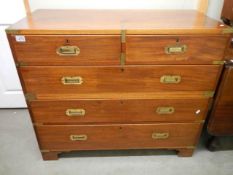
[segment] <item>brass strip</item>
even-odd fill
[[[127,31],[123,30],[121,32],[121,43],[125,43],[126,41],[126,32]]]
[[[121,53],[120,60],[120,65],[123,66],[125,65],[125,53]]]
[[[11,29],[7,29],[5,30],[7,34],[13,34],[11,35],[20,34],[20,31],[19,30]]]
[[[120,65],[123,66],[125,65],[125,50],[126,36],[126,32],[127,31],[123,30],[121,32],[121,50],[120,61]]]

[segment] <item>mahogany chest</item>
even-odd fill
[[[204,123],[210,102],[213,96],[221,73],[225,49],[232,29],[198,12],[189,10],[62,10],[38,10],[31,15],[15,24],[6,30],[23,88],[42,155],[45,160],[58,159],[58,153],[79,150],[104,150],[127,149],[170,149],[177,150],[179,156],[192,156]]]

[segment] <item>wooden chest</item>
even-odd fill
[[[208,109],[209,103],[215,91],[221,73],[225,49],[229,39],[230,29],[222,24],[194,11],[150,10],[38,10],[28,17],[11,26],[7,31],[8,37],[15,60],[41,151],[44,159],[57,159],[60,152],[80,150],[146,149],[172,149],[177,150],[180,156],[191,156],[199,138]]]

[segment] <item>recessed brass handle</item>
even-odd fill
[[[173,107],[159,107],[156,109],[156,113],[160,115],[163,115],[166,114],[164,115],[169,114],[173,114],[175,112],[175,108]]]
[[[85,110],[83,109],[67,109],[65,113],[66,113],[67,116],[71,117],[80,116],[80,117],[85,115]]]
[[[181,76],[177,75],[164,75],[160,78],[160,82],[164,84],[177,84],[181,82]]]
[[[87,140],[87,135],[70,135],[70,140],[73,141],[83,141]]]
[[[78,76],[71,77],[67,76],[66,77],[62,77],[61,82],[63,83],[61,84],[68,85],[80,85],[84,82],[83,81],[82,77]]]
[[[57,48],[56,53],[60,56],[75,56],[79,55],[80,51],[80,49],[76,46],[59,46],[61,47]]]
[[[185,53],[186,52],[188,47],[186,46],[188,45],[173,45],[165,47],[165,53],[168,54],[176,54]]]
[[[156,133],[152,133],[152,139],[168,139],[169,137],[169,133],[160,133],[154,132]]]

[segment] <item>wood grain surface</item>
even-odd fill
[[[150,122],[199,122],[205,119],[208,107],[209,99],[165,99],[161,100],[145,99],[132,100],[126,99],[121,100],[77,100],[55,101],[33,101],[29,104],[32,111],[32,118],[34,123],[53,124],[66,124],[95,123],[127,123]],[[81,109],[85,110],[85,115],[68,116],[65,112],[69,109]],[[162,114],[158,112],[158,108],[164,108],[167,107],[173,107],[175,112]]]
[[[20,67],[19,70],[22,76],[23,81],[25,85],[25,92],[28,92],[36,94],[73,94],[96,93],[102,93],[145,92],[160,92],[183,91],[214,91],[222,67],[217,65],[185,66],[179,65],[175,66],[165,65],[163,66],[126,66],[122,71],[121,67],[77,67],[69,66],[71,67],[49,66],[44,67],[36,66],[30,66]],[[77,76],[82,77],[83,83],[79,85],[64,85],[61,80],[66,76]],[[165,84],[160,82],[161,77],[165,75],[177,75],[181,76],[181,81],[177,84]]]
[[[222,32],[228,26],[222,26],[221,23],[208,17],[201,13],[193,10],[127,10],[83,10],[79,9],[75,10],[53,10],[38,10],[32,13],[31,18],[25,18],[10,27],[7,31],[8,33],[21,34],[120,34],[122,30],[127,30],[127,34],[221,34]]]
[[[53,125],[35,126],[36,133],[38,138],[40,142],[40,149],[53,151],[68,150],[96,150],[119,149],[141,149],[164,148],[171,148],[169,149],[192,147],[196,144],[196,141],[199,136],[199,131],[202,127],[202,124],[194,123],[177,123],[171,124],[167,123],[165,124],[127,124],[95,125]],[[77,141],[70,141],[70,135],[87,135],[87,140]],[[153,133],[168,133],[168,139],[153,139],[152,136]]]
[[[28,65],[71,65],[69,66],[76,65],[119,65],[119,61],[121,52],[121,47],[120,36],[114,35],[116,36],[110,35],[106,36],[100,35],[97,36],[95,35],[90,36],[86,35],[48,35],[50,36],[40,35],[41,36],[29,35],[25,36],[25,42],[17,42],[14,35],[12,35],[11,40],[13,43],[15,53],[15,57],[18,62],[22,62]],[[62,56],[57,54],[57,50],[62,46],[76,46],[80,49],[80,53],[74,56],[66,55]]]
[[[224,37],[225,36],[170,36],[142,35],[128,35],[126,38],[126,64],[212,64],[212,62],[218,60],[222,60],[224,56],[224,51],[229,38],[228,36]],[[164,51],[168,47],[172,47],[181,46],[184,45],[188,48],[185,52],[181,53],[172,53],[168,54]]]

